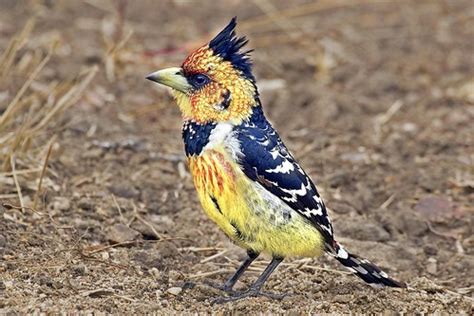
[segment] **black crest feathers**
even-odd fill
[[[234,67],[242,72],[248,79],[254,80],[252,72],[252,65],[249,54],[253,50],[241,51],[241,50],[249,41],[244,37],[236,37],[235,28],[237,24],[235,16],[229,23],[215,38],[210,41],[209,46],[215,54],[220,56],[225,60],[231,62]]]

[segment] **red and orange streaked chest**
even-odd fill
[[[193,178],[196,189],[201,193],[206,192],[214,196],[219,196],[227,192],[231,192],[235,191],[236,179],[236,174],[235,163],[229,160],[226,153],[216,150],[209,150],[198,156],[192,156],[188,158],[189,168]]]

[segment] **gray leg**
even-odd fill
[[[259,255],[260,254],[249,251],[247,252],[248,256],[246,259],[240,266],[234,274],[224,283],[223,288],[224,291],[228,292],[232,291],[232,289],[235,284],[247,269],[250,265]]]
[[[270,263],[259,277],[250,287],[248,291],[229,297],[221,297],[216,299],[211,303],[215,304],[219,304],[239,300],[243,298],[250,297],[263,296],[268,297],[274,299],[280,299],[284,298],[287,294],[276,294],[260,292],[262,287],[272,273],[283,260],[284,258],[274,257]]]
[[[273,258],[269,265],[268,265],[264,271],[255,282],[251,285],[250,289],[253,290],[259,291],[272,273],[283,260],[283,258]]]
[[[222,285],[217,285],[211,282],[205,282],[212,287],[216,288],[229,293],[234,293],[232,289],[236,283],[251,264],[259,255],[259,254],[249,250],[247,253],[248,257],[242,263],[234,274]]]

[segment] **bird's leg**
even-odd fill
[[[213,287],[217,288],[221,290],[229,293],[233,293],[233,287],[243,274],[248,268],[251,264],[259,255],[259,254],[250,250],[247,253],[248,257],[242,263],[234,274],[222,285],[216,285],[210,282],[207,282],[207,284]]]
[[[214,300],[213,303],[216,304],[224,303],[237,300],[248,297],[265,296],[274,299],[283,299],[287,294],[277,294],[261,292],[261,288],[262,288],[264,284],[272,273],[283,260],[284,258],[274,257],[270,263],[256,281],[252,284],[248,290],[242,293],[229,297],[221,297]]]
[[[254,260],[259,256],[259,254],[251,251],[246,252],[248,256],[246,259],[240,266],[234,274],[224,283],[223,288],[224,291],[232,291],[232,288]]]

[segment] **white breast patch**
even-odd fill
[[[211,133],[209,137],[209,141],[203,149],[203,153],[204,151],[213,149],[218,146],[223,146],[229,153],[233,159],[237,159],[239,153],[241,153],[240,144],[234,132],[233,131],[234,125],[230,123],[224,122],[225,123],[220,123],[215,126]]]

